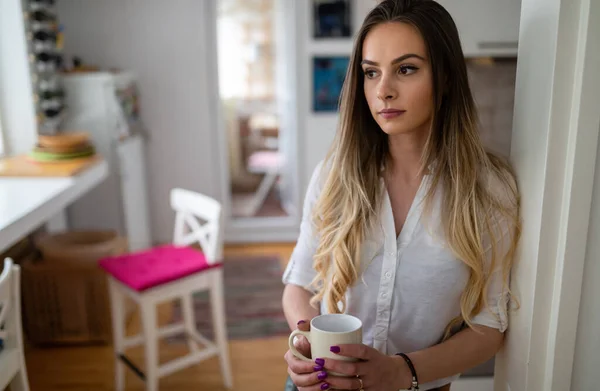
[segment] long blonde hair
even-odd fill
[[[329,313],[344,312],[346,308],[345,292],[358,280],[362,243],[377,217],[382,198],[381,171],[389,156],[387,135],[381,130],[370,113],[362,88],[364,78],[360,65],[364,40],[369,31],[379,23],[398,22],[409,23],[419,30],[425,41],[433,72],[433,95],[435,111],[430,132],[422,157],[421,168],[432,167],[430,186],[425,198],[426,211],[430,209],[436,189],[440,187],[443,191],[441,222],[446,241],[453,254],[469,268],[469,279],[460,299],[461,314],[446,327],[446,338],[454,327],[465,324],[472,326],[470,319],[487,305],[485,291],[488,285],[490,272],[501,262],[506,289],[509,293],[508,278],[516,245],[520,236],[519,195],[511,168],[504,160],[485,150],[480,138],[475,104],[470,90],[465,62],[457,29],[450,15],[440,4],[430,0],[384,0],[369,13],[357,35],[341,95],[338,131],[323,165],[327,172],[320,195],[313,209],[313,218],[319,242],[314,259],[314,267],[317,273],[313,286],[318,289],[310,304],[324,301]],[[501,221],[509,226],[509,251],[499,254],[496,244],[505,230],[501,229]],[[484,245],[488,238],[491,248]]]

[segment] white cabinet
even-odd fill
[[[436,0],[451,14],[458,28],[464,52],[466,57],[479,57],[492,56],[501,57],[517,55],[517,45],[518,41],[521,5],[521,0]],[[353,20],[355,24],[353,31],[357,31],[369,11],[378,3],[374,0],[354,0],[353,5],[354,16]],[[344,50],[350,51],[350,42],[340,42],[334,41],[328,45],[338,44]],[[322,44],[312,41],[309,36],[308,46]]]
[[[464,52],[466,57],[491,56],[501,57],[506,56],[516,56],[519,31],[521,0],[438,0],[448,11],[454,19],[460,34]]]
[[[62,82],[66,93],[65,100],[68,109],[62,125],[64,132],[78,130],[88,131],[97,150],[109,164],[109,175],[94,191],[80,198],[69,207],[67,212],[69,227],[74,230],[114,230],[128,238],[130,251],[148,248],[152,243],[149,219],[149,209],[145,149],[145,142],[139,130],[139,124],[130,113],[132,100],[123,98],[135,91],[135,77],[127,73],[90,72],[63,75]]]

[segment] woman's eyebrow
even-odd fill
[[[401,56],[397,58],[392,61],[392,65],[403,61],[409,58],[417,58],[422,60],[425,61],[425,59],[421,56],[413,53],[409,53]],[[376,62],[366,59],[361,60],[361,65],[367,64],[368,65],[378,66],[379,64]]]

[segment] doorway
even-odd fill
[[[219,104],[221,116],[220,121],[222,164],[225,169],[222,178],[222,187],[225,209],[225,241],[246,241],[263,240],[268,241],[295,240],[299,226],[298,211],[299,189],[297,167],[297,140],[295,124],[296,109],[292,93],[295,74],[293,66],[295,51],[294,36],[288,27],[282,32],[287,23],[289,8],[283,0],[213,0],[216,23],[216,42]],[[262,228],[258,237],[256,228]]]

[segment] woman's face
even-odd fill
[[[412,132],[428,132],[433,115],[433,83],[432,72],[427,53],[425,43],[418,30],[409,24],[396,22],[377,25],[366,35],[362,50],[362,68],[364,75],[364,92],[371,114],[384,132],[390,136]]]

